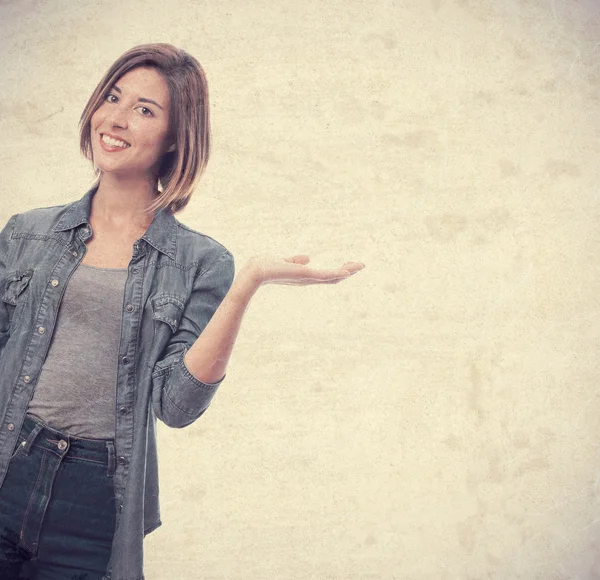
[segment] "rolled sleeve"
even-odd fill
[[[225,376],[215,383],[205,383],[196,378],[185,365],[184,356],[207,325],[232,285],[234,276],[234,260],[230,252],[225,250],[209,268],[200,272],[196,277],[190,299],[183,312],[181,320],[166,349],[165,355],[156,365],[152,376],[153,384],[153,405],[156,416],[168,426],[181,428],[190,424],[200,417],[208,407],[219,386],[224,380]]]

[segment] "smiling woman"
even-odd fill
[[[206,78],[200,65],[191,55],[166,43],[136,46],[118,59],[97,86],[81,116],[81,150],[94,164],[98,181],[78,202],[15,214],[0,234],[0,368],[4,369],[0,395],[0,578],[17,578],[31,573],[36,580],[84,576],[89,580],[131,580],[143,578],[143,537],[160,526],[155,428],[157,418],[172,427],[187,427],[205,412],[224,376],[245,310],[254,293],[264,284],[334,284],[358,272],[364,264],[349,262],[325,271],[310,267],[308,255],[296,255],[288,258],[254,257],[247,262],[234,279],[233,255],[218,242],[181,224],[173,214],[188,204],[195,183],[207,165],[210,149],[210,127]]]
[[[85,156],[95,162],[97,174],[101,171],[95,158],[94,144],[99,145],[92,134],[102,129],[111,137],[124,139],[133,138],[138,131],[147,136],[161,134],[163,141],[158,164],[153,167],[153,177],[163,188],[151,206],[153,210],[166,208],[173,212],[180,210],[189,202],[195,182],[200,178],[207,165],[211,149],[208,87],[205,73],[199,62],[192,56],[170,45],[153,44],[135,47],[124,54],[111,66],[91,96],[81,116],[80,123],[81,129],[80,146]],[[151,123],[143,125],[134,121],[141,116]],[[104,118],[104,127],[98,125]],[[127,123],[129,127],[123,127],[120,123]]]
[[[158,166],[163,155],[167,152],[166,139],[169,126],[169,93],[167,85],[156,69],[141,67],[131,70],[122,77],[91,117],[91,143],[93,157],[96,167],[108,175],[116,176],[133,171],[153,177],[158,175]],[[152,95],[154,99],[147,99],[140,95]]]

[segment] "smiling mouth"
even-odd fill
[[[100,137],[103,142],[108,145],[114,147],[119,147],[124,149],[129,147],[132,146],[128,143],[124,141],[112,138],[105,134],[100,134]]]

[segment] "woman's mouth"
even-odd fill
[[[100,139],[103,149],[110,152],[119,151],[129,148],[130,144],[122,140],[116,139],[105,134],[100,134]]]

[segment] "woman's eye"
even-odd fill
[[[111,103],[114,103],[118,101],[118,100],[117,96],[111,93],[109,93],[106,98],[107,101]]]
[[[140,110],[143,116],[153,116],[153,113],[149,108],[145,107],[140,107]]]

